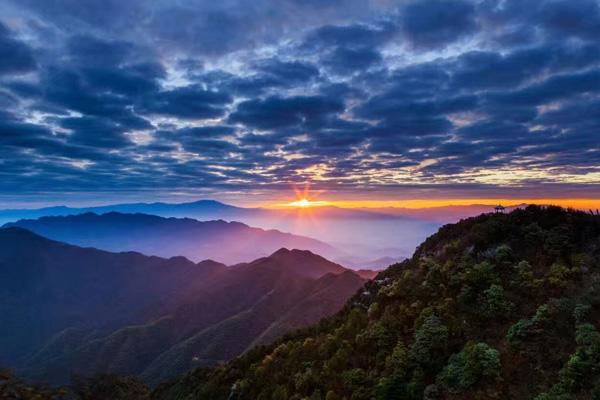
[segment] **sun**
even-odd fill
[[[303,188],[301,188],[294,186],[292,187],[295,195],[295,200],[285,203],[280,203],[274,207],[292,208],[301,209],[306,209],[327,206],[332,204],[328,201],[317,200],[323,192],[322,190],[316,191],[311,191],[309,185],[310,184],[305,184]]]
[[[289,206],[296,207],[306,208],[311,206],[311,202],[307,199],[305,198],[304,198],[288,203]]]
[[[327,202],[323,201],[313,201],[309,200],[306,198],[302,198],[297,200],[287,203],[287,206],[293,207],[306,208],[319,206],[323,206],[327,204]]]

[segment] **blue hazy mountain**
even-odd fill
[[[0,210],[0,223],[12,222],[22,219],[33,219],[45,216],[65,216],[90,212],[101,214],[112,212],[149,214],[167,217],[186,217],[204,221],[220,219],[227,221],[235,221],[263,229],[275,229],[313,238],[332,245],[342,253],[338,256],[330,253],[319,253],[331,257],[334,261],[360,268],[371,268],[371,261],[382,258],[403,259],[411,254],[419,243],[432,234],[444,223],[453,220],[447,213],[458,212],[441,208],[431,209],[422,209],[420,213],[410,209],[350,209],[331,206],[310,207],[306,209],[293,207],[277,209],[237,207],[212,200],[201,200],[187,203],[133,203],[81,208],[59,207],[36,209],[10,210]],[[475,215],[481,213],[481,207],[475,207],[472,211],[466,205],[457,215],[465,215],[473,211]]]
[[[110,251],[137,251],[145,254],[165,257],[184,256],[194,261],[198,261],[209,258],[228,264],[233,264],[265,256],[283,247],[307,250],[326,256],[334,256],[339,253],[332,246],[314,239],[273,230],[254,228],[239,222],[227,222],[222,220],[200,221],[188,218],[167,218],[144,214],[126,214],[114,212],[99,214],[89,212],[84,214],[63,216],[44,217],[37,219],[22,220],[5,225],[22,227],[52,239],[81,246],[92,247]]]
[[[162,216],[183,217],[194,217],[198,219],[215,219],[221,217],[231,217],[239,215],[245,215],[256,212],[260,209],[250,208],[242,208],[226,204],[213,200],[200,200],[198,201],[183,203],[166,203],[162,202],[144,203],[126,203],[92,207],[74,207],[60,206],[39,208],[21,209],[8,209],[0,210],[0,222],[8,222],[23,219],[33,219],[48,216],[58,216],[73,215],[91,212],[101,214],[110,212],[150,214]]]

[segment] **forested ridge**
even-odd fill
[[[255,348],[237,359],[213,368],[197,369],[177,379],[161,384],[150,393],[138,392],[123,392],[123,378],[111,378],[120,383],[121,394],[112,398],[165,400],[176,399],[282,400],[503,399],[600,399],[600,216],[554,207],[530,206],[507,214],[486,214],[443,227],[418,248],[411,259],[390,267],[364,286],[339,313],[313,326],[287,335],[270,346]],[[79,392],[82,399],[99,399],[81,389],[96,384],[92,381],[80,383]]]
[[[600,217],[581,212],[552,207],[531,206],[508,214],[487,214],[445,226],[421,245],[410,260],[391,266],[350,300],[342,312],[309,329],[297,332],[267,348],[260,348],[218,368],[196,371],[158,388],[152,396],[156,399],[347,399],[352,400],[383,399],[596,399],[600,394]]]

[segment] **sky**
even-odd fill
[[[218,0],[4,0],[0,4],[0,204],[46,204],[132,200],[180,200],[214,198],[240,204],[274,203],[292,197],[296,189],[308,184],[315,198],[340,202],[465,201],[504,199],[600,200],[600,0],[408,0]]]

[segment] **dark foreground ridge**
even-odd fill
[[[410,260],[393,266],[381,274],[350,301],[342,312],[309,329],[297,333],[267,348],[258,349],[219,368],[195,371],[175,381],[163,384],[153,395],[154,399],[344,399],[432,399],[501,398],[524,399],[592,398],[600,393],[600,333],[600,217],[554,207],[532,207],[504,215],[484,215],[445,226],[421,245]]]
[[[349,301],[341,312],[313,326],[287,335],[270,346],[256,347],[237,359],[214,368],[197,369],[179,378],[162,384],[151,393],[144,395],[134,383],[124,384],[124,378],[110,377],[84,383],[79,390],[110,382],[124,394],[130,388],[131,397],[120,395],[112,398],[150,398],[154,400],[187,399],[323,399],[327,400],[456,399],[596,399],[600,393],[600,217],[559,208],[531,206],[508,214],[483,215],[443,227],[419,247],[411,259],[392,266],[368,283]]]

